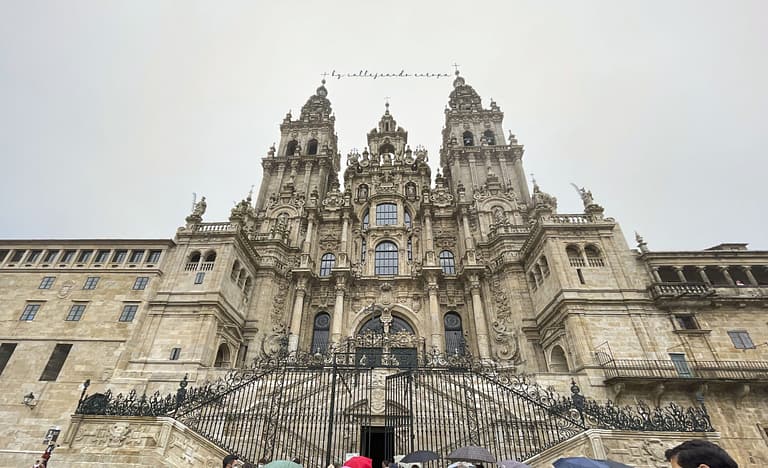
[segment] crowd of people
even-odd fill
[[[682,443],[666,451],[664,456],[672,468],[738,468],[737,462],[721,447],[709,441],[694,439]],[[223,458],[223,468],[254,468],[253,464],[241,461],[237,455],[231,454]],[[401,468],[398,464],[390,460],[384,460],[381,468]],[[261,467],[267,464],[266,460],[260,460],[257,467]],[[301,465],[300,460],[294,458],[292,462]]]

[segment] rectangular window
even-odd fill
[[[44,277],[41,282],[39,286],[39,289],[50,289],[54,283],[55,281],[55,277]]]
[[[693,377],[692,372],[688,364],[684,353],[670,353],[669,355],[675,369],[680,377],[684,377],[688,378]]]
[[[86,306],[85,304],[74,304],[71,308],[65,320],[68,321],[79,321],[82,317],[84,313]]]
[[[119,322],[131,322],[134,318],[138,309],[138,304],[125,304],[119,318]]]
[[[33,321],[36,315],[40,308],[41,304],[26,304],[25,308],[19,320],[22,321]]]
[[[88,277],[85,282],[83,288],[85,290],[91,290],[96,289],[96,287],[100,278],[101,277]]]
[[[42,250],[30,250],[26,260],[27,263],[33,263],[37,261],[40,257]]]
[[[695,319],[692,315],[676,315],[675,319],[677,323],[678,329],[685,330],[694,330],[699,329],[698,324]]]
[[[104,263],[108,260],[109,256],[110,250],[99,250],[94,260],[95,263]]]
[[[144,256],[145,251],[143,250],[133,250],[131,253],[129,262],[132,263],[140,263],[142,259]]]
[[[389,225],[393,225],[397,223],[397,205],[390,203],[383,203],[376,206],[376,224],[379,226]]]
[[[24,256],[25,250],[15,250],[11,258],[11,262],[20,262]]]
[[[149,277],[137,277],[133,286],[133,290],[144,290],[146,287],[149,281]]]
[[[728,335],[729,335],[736,349],[751,349],[756,348],[750,337],[748,331],[728,331]]]
[[[74,259],[76,251],[74,250],[65,250],[61,257],[59,261],[61,263],[68,263],[72,261]]]
[[[39,380],[42,381],[55,381],[57,378],[61,370],[72,347],[72,344],[56,344],[56,345],[42,374]]]
[[[174,347],[176,348],[172,348],[170,355],[170,360],[178,360],[180,356],[181,348],[179,347]]]
[[[59,252],[59,250],[48,250],[46,254],[44,259],[44,263],[53,263],[55,260]]]
[[[194,285],[195,284],[202,284],[204,280],[205,274],[205,272],[198,272],[195,277]]]
[[[158,263],[161,255],[161,251],[159,250],[151,250],[149,253],[148,260],[147,258],[147,263]]]
[[[5,249],[0,249],[0,263],[2,263],[5,259],[7,256],[9,252],[9,250]]]
[[[3,371],[10,359],[18,343],[4,343],[0,345],[0,375],[2,375]]]
[[[112,259],[112,263],[122,263],[125,259],[127,255],[127,250],[116,250],[114,254]]]
[[[82,250],[79,255],[78,258],[77,262],[80,263],[87,263],[90,258],[93,252],[93,250]]]

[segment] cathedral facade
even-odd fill
[[[520,398],[551,415],[560,409],[576,430],[565,437],[521,451],[536,466],[546,466],[558,452],[611,458],[642,466],[662,466],[664,445],[695,436],[710,438],[724,446],[746,467],[768,464],[768,355],[768,252],[747,250],[746,244],[723,244],[703,251],[656,252],[637,235],[637,248],[629,248],[619,226],[585,188],[578,189],[584,205],[582,213],[560,214],[556,199],[525,179],[523,147],[511,133],[505,139],[502,109],[493,101],[485,108],[478,93],[457,73],[445,112],[438,172],[432,173],[427,149],[409,145],[407,132],[387,109],[367,137],[367,148],[341,158],[330,101],[324,84],[308,99],[296,118],[289,113],[280,123],[280,141],[262,158],[263,178],[254,200],[251,194],[234,207],[228,220],[205,220],[206,199],[200,200],[172,240],[56,241],[18,240],[0,242],[0,298],[3,326],[0,348],[1,421],[0,466],[22,466],[51,444],[49,430],[62,431],[51,458],[66,466],[99,460],[135,466],[160,462],[173,466],[206,465],[231,447],[199,423],[177,418],[169,424],[158,412],[139,415],[81,411],[88,396],[131,392],[169,394],[222,379],[234,369],[255,369],[277,356],[351,356],[347,362],[373,370],[365,398],[349,402],[346,425],[363,425],[369,437],[395,438],[388,455],[403,455],[387,417],[404,417],[414,428],[418,405],[390,394],[389,380],[437,355],[486,369],[462,385],[452,380],[451,364],[442,365],[448,388],[434,393],[446,401],[472,387],[490,386],[470,406],[476,408]],[[671,403],[703,410],[707,425],[674,428],[662,422],[641,427],[607,422],[611,410],[640,400],[657,409]],[[451,443],[485,441],[503,451],[502,425],[478,422],[465,439],[459,432]],[[337,445],[342,453],[374,453],[357,435]],[[519,412],[505,420],[519,435],[525,417]],[[511,387],[499,374],[523,376],[515,382],[534,382]],[[613,402],[617,406],[584,407],[583,394],[590,402]],[[266,424],[273,446],[280,431]],[[365,423],[353,422],[350,415],[364,413]],[[240,382],[219,396],[244,388]],[[571,394],[570,407],[557,402]],[[469,407],[464,400],[449,411]],[[285,395],[272,404],[288,405]]]

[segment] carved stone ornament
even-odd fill
[[[521,362],[520,353],[519,337],[517,333],[509,322],[509,319],[503,319],[493,322],[494,340],[497,343],[496,352],[497,357],[502,361],[510,361],[517,365]]]
[[[328,192],[322,202],[322,204],[325,210],[331,212],[337,211],[344,206],[344,199],[342,193],[337,189],[339,188],[335,188]]]
[[[453,203],[454,197],[448,190],[445,186],[439,186],[433,190],[430,196],[430,200],[438,207],[445,207],[449,206]]]

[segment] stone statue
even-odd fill
[[[268,156],[270,157],[274,157],[276,152],[275,143],[273,143],[270,147],[268,152]]]
[[[207,197],[203,196],[200,201],[195,204],[193,208],[192,215],[195,216],[202,217],[202,216],[205,212],[207,207],[206,198]]]
[[[348,166],[353,165],[357,165],[359,160],[359,154],[356,152],[350,152],[348,155],[347,160],[347,164]]]
[[[367,185],[363,184],[359,186],[358,191],[358,199],[361,200],[367,200],[368,196],[368,189]]]
[[[409,182],[406,186],[406,194],[407,198],[411,199],[415,199],[417,197],[416,188],[414,184]]]
[[[595,204],[593,198],[591,191],[586,190],[584,187],[579,188],[576,184],[570,183],[575,188],[581,199],[585,208]]]
[[[502,208],[498,206],[496,206],[493,211],[494,219],[495,223],[499,225],[504,225],[508,223],[508,219]]]

